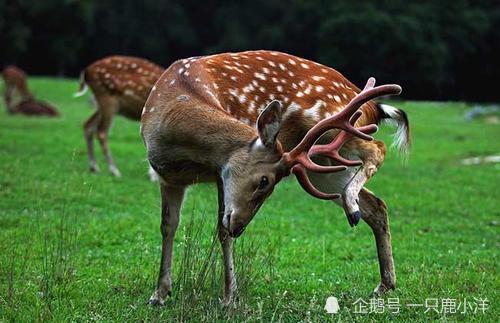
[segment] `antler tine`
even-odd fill
[[[311,183],[303,166],[299,164],[292,167],[292,171],[297,178],[299,183],[304,190],[310,194],[320,199],[328,200],[337,199],[342,195],[336,193],[332,194],[324,193],[315,188],[312,183]]]
[[[340,156],[339,152],[345,142],[354,137],[358,137],[365,140],[373,140],[370,134],[376,132],[378,128],[375,124],[368,125],[356,128],[355,123],[362,114],[358,109],[367,102],[377,97],[385,95],[393,95],[401,93],[401,86],[393,84],[385,85],[375,87],[376,78],[370,77],[363,90],[352,99],[342,111],[331,117],[321,121],[311,128],[298,145],[289,152],[283,155],[284,160],[291,168],[291,172],[295,174],[301,186],[310,194],[321,199],[334,199],[339,197],[339,194],[329,194],[321,192],[313,186],[306,173],[306,169],[315,172],[323,173],[336,172],[344,170],[349,166],[359,166],[363,162],[350,160]],[[315,142],[326,132],[336,128],[341,130],[328,145],[315,145]],[[309,158],[314,155],[322,155],[338,162],[341,166],[323,166],[315,163]]]
[[[365,140],[370,140],[374,139],[366,133],[372,133],[377,130],[373,127],[366,129],[356,129],[351,123],[351,119],[357,120],[360,116],[355,113],[362,105],[372,99],[383,95],[398,94],[402,91],[400,85],[385,85],[374,87],[375,82],[375,78],[370,78],[367,82],[363,90],[354,98],[350,102],[342,111],[331,117],[322,120],[309,130],[300,143],[285,156],[285,160],[292,166],[299,155],[307,151],[313,146],[317,139],[323,135],[326,131],[337,128],[341,129]]]

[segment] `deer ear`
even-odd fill
[[[278,134],[281,126],[282,116],[282,106],[280,102],[276,100],[272,100],[267,106],[260,114],[257,120],[257,128],[259,136],[260,141],[265,147],[270,148],[274,147],[276,140]]]

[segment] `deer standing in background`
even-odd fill
[[[73,96],[78,97],[83,95],[90,86],[96,111],[84,124],[84,132],[87,144],[90,167],[91,172],[98,172],[99,168],[94,155],[93,139],[96,134],[106,159],[110,172],[117,177],[121,175],[113,160],[108,144],[108,134],[115,114],[119,114],[133,120],[140,120],[142,109],[152,87],[163,72],[163,68],[151,62],[141,58],[122,56],[110,56],[93,63],[83,70],[80,76],[80,91]],[[150,178],[154,179],[155,174],[150,169]]]
[[[385,85],[374,87],[375,81],[372,77],[362,91],[333,69],[305,59],[274,51],[251,51],[185,59],[173,63],[154,86],[145,105],[141,122],[141,131],[148,153],[149,162],[160,178],[162,205],[161,231],[163,238],[160,271],[157,288],[149,300],[153,304],[163,304],[165,297],[171,293],[171,268],[173,243],[186,187],[197,182],[213,181],[217,183],[219,201],[218,236],[222,246],[225,282],[224,301],[227,305],[233,301],[236,287],[232,250],[233,239],[239,236],[281,179],[293,173],[303,188],[314,197],[331,200],[343,207],[351,226],[356,225],[361,217],[374,232],[382,281],[374,291],[379,294],[394,288],[396,282],[386,204],[363,187],[382,164],[386,151],[384,143],[368,136],[377,130],[377,124],[388,118],[397,124],[396,144],[405,151],[410,145],[409,124],[405,112],[387,105],[376,104],[371,100],[384,95],[400,94],[401,88],[397,85]]]
[[[2,72],[2,76],[4,80],[5,85],[4,94],[4,98],[7,110],[10,113],[15,113],[15,106],[21,102],[25,101],[33,97],[27,86],[27,77],[25,72],[19,68],[15,66],[10,65],[5,68]]]

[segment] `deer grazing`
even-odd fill
[[[377,130],[376,124],[388,119],[397,124],[396,142],[402,150],[408,149],[410,142],[409,124],[405,112],[387,105],[377,104],[371,100],[381,96],[399,94],[402,89],[397,85],[384,85],[375,87],[375,80],[371,77],[362,91],[333,69],[305,59],[274,51],[250,51],[183,59],[172,64],[154,86],[145,105],[141,121],[141,132],[147,149],[149,162],[160,178],[162,205],[161,231],[163,239],[160,271],[157,287],[150,299],[150,304],[163,304],[165,297],[171,293],[171,267],[174,236],[179,222],[180,211],[186,187],[197,182],[217,182],[219,203],[218,222],[218,237],[222,246],[225,282],[224,301],[227,305],[233,301],[236,290],[235,268],[233,262],[232,243],[242,232],[281,179],[293,173],[305,191],[317,198],[331,200],[344,208],[350,226],[356,225],[361,218],[370,226],[374,234],[378,253],[381,281],[374,292],[381,294],[394,287],[396,282],[386,204],[363,186],[382,164],[386,151],[384,143],[369,136]]]
[[[120,177],[121,175],[113,160],[108,144],[108,133],[114,117],[117,113],[133,120],[140,120],[142,109],[152,87],[163,72],[163,68],[151,62],[141,58],[122,56],[111,56],[92,63],[80,73],[80,90],[73,96],[78,97],[84,95],[89,87],[93,93],[92,98],[97,111],[84,123],[84,129],[91,172],[99,172],[99,168],[94,155],[93,139],[96,134],[101,146],[110,171],[115,176]],[[155,174],[150,171],[150,175],[153,180]]]
[[[8,113],[15,113],[15,106],[20,102],[25,101],[33,97],[27,86],[27,77],[25,72],[19,68],[15,66],[9,65],[3,69],[2,74],[5,86],[4,91],[4,98],[6,106]]]

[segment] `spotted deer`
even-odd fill
[[[97,135],[110,171],[115,176],[120,177],[121,175],[113,160],[108,144],[108,133],[116,113],[133,120],[140,120],[142,109],[151,89],[163,71],[161,67],[151,62],[141,58],[122,56],[110,56],[94,62],[83,70],[80,75],[80,90],[73,96],[78,97],[84,95],[90,87],[92,94],[92,99],[97,111],[84,123],[84,129],[91,172],[99,172],[99,168],[94,155],[93,138]],[[152,180],[156,177],[150,169],[150,176]]]
[[[9,65],[2,70],[2,75],[4,82],[4,98],[8,114],[9,113],[15,113],[15,107],[21,102],[31,99],[33,97],[27,85],[27,77],[25,72],[19,68],[13,65]]]
[[[236,282],[232,251],[233,239],[240,235],[281,179],[293,173],[305,191],[318,198],[331,200],[343,207],[351,226],[356,225],[361,217],[371,228],[375,237],[382,280],[374,291],[380,294],[395,287],[396,278],[394,267],[386,204],[363,186],[382,164],[386,151],[384,143],[373,139],[370,134],[375,132],[378,124],[385,120],[391,120],[397,125],[396,144],[403,150],[408,149],[410,142],[409,124],[405,112],[387,105],[377,104],[371,100],[383,95],[400,94],[401,88],[397,85],[384,85],[375,87],[375,80],[371,77],[362,91],[334,69],[305,59],[274,51],[249,51],[183,59],[172,64],[154,86],[145,105],[141,122],[141,132],[147,149],[149,162],[160,178],[162,205],[161,219],[162,253],[157,287],[150,299],[150,304],[163,304],[165,297],[171,293],[171,267],[174,236],[179,223],[180,211],[186,187],[197,182],[216,182],[218,190],[218,237],[222,246],[225,282],[224,301],[228,305],[235,298]]]

